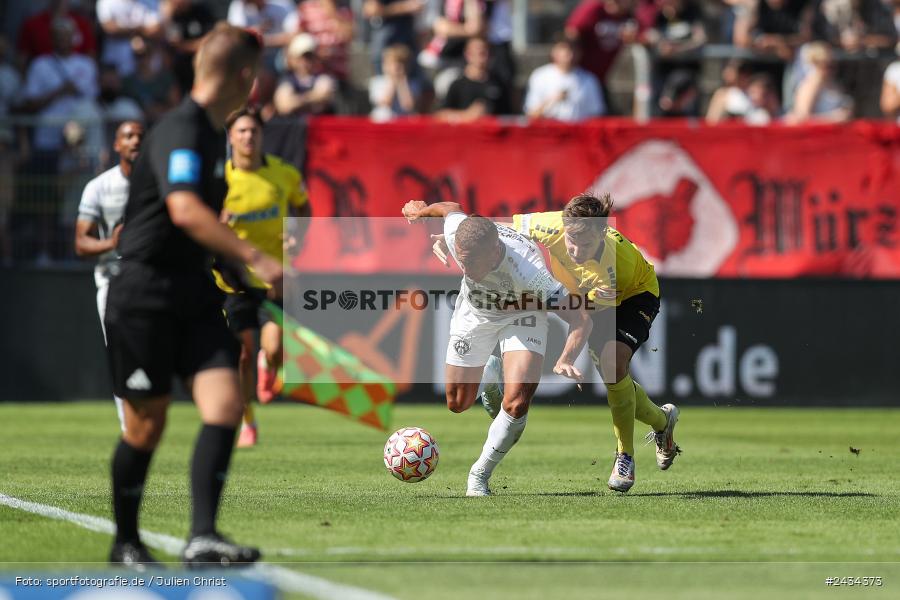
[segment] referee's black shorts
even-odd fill
[[[222,296],[211,281],[161,272],[157,269],[136,263],[123,264],[120,273],[111,281],[106,314],[107,349],[110,363],[114,393],[119,397],[135,400],[170,394],[174,376],[184,379],[204,370],[215,368],[237,368],[240,344],[229,330],[222,312]]]

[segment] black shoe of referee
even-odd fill
[[[237,545],[218,533],[190,537],[182,555],[182,561],[187,568],[224,567],[246,565],[256,562],[261,556],[260,551],[256,548]]]
[[[141,572],[151,569],[163,568],[160,562],[154,559],[145,546],[140,542],[115,542],[110,552],[109,561],[111,565],[121,566],[130,569]]]

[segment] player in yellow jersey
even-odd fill
[[[228,191],[222,210],[222,219],[243,239],[250,241],[264,253],[281,259],[286,246],[289,252],[295,250],[300,233],[285,242],[283,231],[283,219],[290,216],[310,216],[311,210],[301,175],[297,169],[279,158],[262,152],[262,120],[255,111],[243,109],[231,114],[226,123],[232,156],[224,168]],[[224,306],[229,325],[241,341],[240,373],[242,394],[245,402],[245,413],[237,447],[254,446],[257,441],[258,430],[252,410],[255,337],[258,332],[260,349],[257,355],[257,374],[256,395],[263,404],[272,400],[276,372],[282,361],[282,330],[260,307],[259,297],[252,294],[237,293],[226,285],[220,275],[216,273],[217,284],[228,293]],[[264,283],[249,272],[247,279],[251,286],[265,289]]]
[[[657,466],[664,471],[669,468],[680,450],[673,440],[673,431],[680,411],[673,405],[656,406],[640,385],[631,378],[629,367],[632,356],[649,337],[650,328],[660,308],[659,284],[653,266],[628,239],[606,223],[613,203],[608,193],[599,198],[589,194],[582,194],[570,199],[563,211],[514,215],[512,228],[546,247],[550,255],[551,271],[570,293],[586,296],[593,305],[607,308],[592,312],[595,323],[588,345],[591,356],[607,387],[615,434],[618,440],[615,462],[608,483],[610,489],[626,493],[634,484],[634,419],[652,426],[647,438],[656,441]],[[435,243],[435,254],[446,263],[443,239]],[[486,386],[484,394],[497,393],[491,386]],[[486,372],[486,379],[496,380],[496,374]]]

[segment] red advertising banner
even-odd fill
[[[652,259],[661,275],[688,277],[762,277],[826,276],[900,278],[900,127],[889,123],[858,122],[847,125],[748,127],[741,125],[706,127],[695,123],[659,121],[642,126],[626,120],[604,120],[576,125],[549,123],[516,124],[492,121],[454,126],[421,119],[376,125],[365,119],[320,118],[310,123],[307,172],[315,216],[346,217],[398,217],[405,200],[457,201],[469,212],[506,218],[512,214],[560,209],[571,196],[589,189],[611,192],[616,202],[616,226]],[[316,259],[303,262],[319,271],[370,272],[446,272],[437,262],[418,259],[428,254],[428,237],[392,221],[377,219],[361,229],[351,232],[313,228],[307,249]]]

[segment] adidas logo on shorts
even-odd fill
[[[133,390],[147,390],[151,389],[152,385],[147,375],[143,369],[139,368],[132,373],[126,381],[126,387]]]

